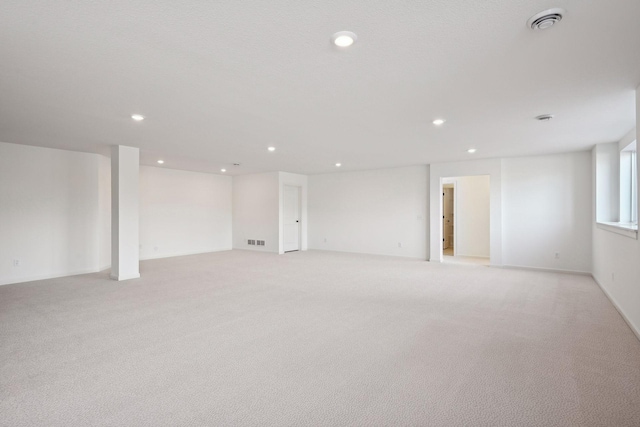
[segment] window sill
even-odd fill
[[[638,228],[637,224],[628,223],[612,222],[597,222],[597,228],[608,231],[616,233],[624,236],[632,238],[638,240]]]

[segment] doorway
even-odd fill
[[[455,205],[454,201],[455,197],[455,183],[443,184],[443,256],[455,256],[455,223],[454,219],[455,211]]]
[[[442,187],[441,258],[444,262],[467,263],[485,265],[489,265],[490,255],[490,176],[486,175],[441,178]]]
[[[300,203],[301,199],[301,187],[285,185],[283,189],[283,248],[284,252],[288,252],[299,251],[301,247],[301,207]]]

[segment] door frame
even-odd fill
[[[283,243],[282,242],[282,247],[283,253],[287,253],[291,252],[302,251],[302,186],[289,184],[283,184],[282,189],[283,196],[282,199],[282,234],[281,238]],[[286,191],[286,187],[296,188],[298,192],[298,215],[299,217],[297,225],[298,229],[298,249],[294,250],[286,251],[284,247],[285,229],[285,199],[284,194]]]
[[[429,248],[429,262],[442,262],[442,255],[438,249],[441,241],[441,223],[442,213],[441,206],[442,178],[481,175],[488,175],[490,179],[490,224],[489,228],[490,248],[490,266],[502,266],[502,181],[501,177],[502,171],[502,159],[477,159],[479,160],[442,163],[436,163],[429,166]]]
[[[444,192],[444,185],[451,185],[453,188],[453,207],[452,205],[454,219],[453,224],[453,243],[454,247],[453,256],[457,256],[457,242],[458,238],[457,227],[457,212],[458,208],[457,203],[457,179],[447,177],[442,180],[450,180],[452,182],[442,183],[442,188]],[[443,243],[441,239],[441,246],[440,244],[441,254],[441,259],[444,257],[443,250],[444,252]],[[444,221],[441,221],[441,227],[444,231]],[[444,205],[442,205],[442,209],[444,213]]]

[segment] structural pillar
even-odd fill
[[[120,146],[111,146],[111,153],[111,276],[115,280],[126,280],[140,277],[139,270],[139,149],[134,147]]]

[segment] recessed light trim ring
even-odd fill
[[[341,48],[346,48],[352,46],[357,40],[357,35],[350,31],[341,31],[334,33],[331,39],[333,44]]]

